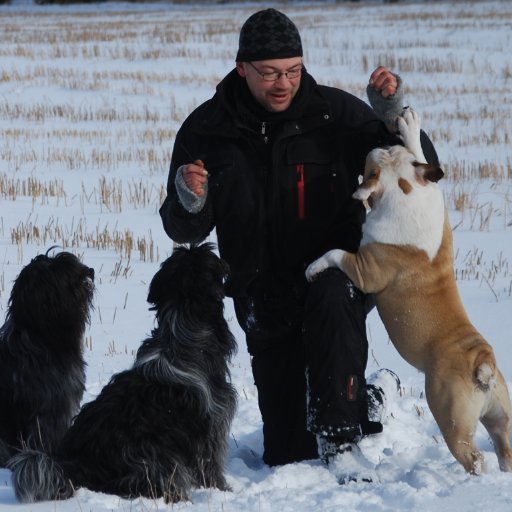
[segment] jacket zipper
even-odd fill
[[[305,219],[305,198],[304,189],[305,185],[304,178],[304,164],[297,164],[296,168],[297,172],[297,184],[298,204],[298,208],[297,212],[299,221]]]
[[[357,376],[353,375],[350,375],[347,384],[347,400],[350,401],[354,401],[357,399],[358,391],[358,381]]]
[[[263,135],[263,140],[266,145],[268,142],[268,136],[266,136],[266,122],[262,122],[261,129],[261,135]]]

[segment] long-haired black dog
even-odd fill
[[[63,440],[55,457],[32,451],[20,454],[10,461],[13,485],[18,499],[23,502],[69,498],[79,486],[132,499],[136,497],[163,498],[168,502],[187,500],[189,491],[196,487],[214,487],[224,490],[228,489],[224,474],[224,463],[228,445],[228,435],[236,405],[236,393],[230,381],[228,363],[237,346],[223,315],[224,280],[228,272],[228,266],[213,253],[211,243],[189,248],[178,247],[163,264],[150,283],[148,300],[156,311],[157,326],[139,348],[132,368],[113,376],[96,399],[84,406]]]
[[[23,268],[14,283],[9,300],[5,323],[0,329],[0,410],[2,414],[0,421],[0,466],[5,467],[8,459],[21,448],[42,449],[52,454],[68,428],[72,419],[78,411],[85,387],[85,363],[83,359],[83,337],[86,324],[89,320],[94,290],[94,270],[81,263],[77,257],[68,252],[62,252],[49,256],[52,247],[45,255],[39,255]]]

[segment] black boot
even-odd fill
[[[369,423],[382,423],[386,415],[387,403],[386,394],[391,397],[399,395],[400,391],[400,379],[394,372],[388,369],[381,369],[367,377],[367,387],[368,417]]]
[[[375,467],[364,455],[361,451],[357,443],[356,439],[349,440],[341,437],[319,437],[318,442],[321,458],[329,467],[329,470],[334,473],[339,483],[344,484],[351,482],[362,482],[369,483],[376,481],[377,477]]]

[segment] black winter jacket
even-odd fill
[[[391,135],[369,106],[349,93],[319,84],[304,70],[300,88],[289,109],[282,113],[269,113],[260,108],[252,98],[243,79],[233,70],[218,86],[214,96],[196,109],[185,121],[176,136],[167,188],[167,196],[160,210],[165,232],[177,243],[201,242],[216,227],[219,252],[231,267],[231,276],[226,288],[229,296],[244,296],[254,288],[261,288],[279,295],[290,287],[303,285],[305,268],[312,261],[330,249],[339,248],[355,253],[360,242],[365,213],[362,203],[350,197],[358,185],[358,177],[363,172],[366,155],[372,148],[400,143],[396,137]],[[207,198],[204,208],[197,214],[188,213],[179,202],[174,183],[178,167],[200,158],[209,172]],[[437,156],[431,143],[423,133],[422,142],[427,160],[437,164]]]

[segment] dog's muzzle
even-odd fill
[[[84,279],[84,282],[87,287],[91,289],[95,286],[94,285],[95,272],[93,268],[88,268],[87,274],[86,275]]]

